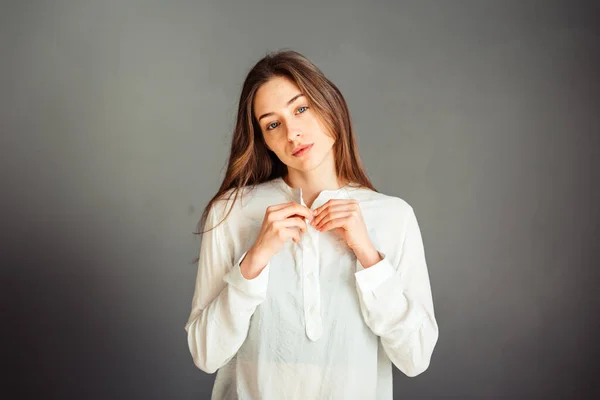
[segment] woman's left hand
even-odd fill
[[[374,248],[373,244],[368,234],[360,208],[359,204],[356,200],[336,199],[330,199],[324,204],[313,211],[314,218],[311,223],[316,229],[322,232],[332,230],[337,234],[344,239],[347,244],[354,252],[370,250]]]

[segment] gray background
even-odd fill
[[[379,191],[404,198],[414,207],[422,229],[440,334],[428,371],[412,380],[395,370],[395,398],[468,397],[554,398],[571,394],[589,394],[598,387],[595,368],[599,357],[598,242],[600,128],[598,3],[543,1],[296,2],[170,1],[106,1],[19,1],[3,3],[0,14],[0,93],[2,206],[2,300],[5,361],[10,368],[9,382],[23,394],[66,399],[208,399],[214,377],[195,368],[187,347],[184,325],[191,307],[199,238],[193,234],[201,212],[222,179],[241,84],[250,67],[268,51],[292,47],[309,57],[338,85],[349,103],[367,172]]]

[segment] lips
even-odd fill
[[[304,151],[312,147],[313,144],[309,144],[307,145],[303,145],[294,150],[292,154],[295,156],[301,155]]]

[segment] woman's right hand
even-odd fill
[[[241,265],[241,271],[243,276],[248,279],[256,277],[262,270],[273,256],[280,251],[286,241],[291,238],[296,244],[300,239],[300,232],[304,233],[307,228],[305,220],[306,217],[309,221],[313,219],[312,210],[307,207],[295,202],[279,204],[267,207],[261,228],[257,238],[255,242],[248,252]]]

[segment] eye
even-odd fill
[[[274,124],[277,124],[277,122],[274,122],[272,123],[268,125],[267,124],[266,130],[271,130],[276,128],[278,126]]]
[[[307,106],[302,106],[298,108],[298,112],[301,113],[305,112],[309,107]]]

